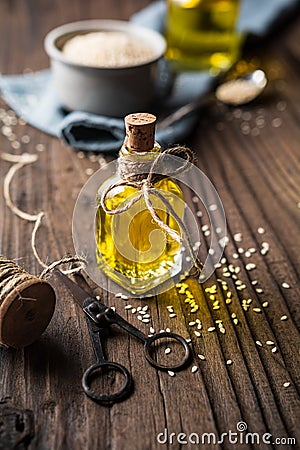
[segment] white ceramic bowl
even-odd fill
[[[165,40],[159,33],[126,21],[102,20],[88,20],[63,25],[54,29],[48,33],[45,39],[45,49],[50,58],[54,82],[58,97],[62,106],[68,110],[79,110],[103,115],[121,117],[133,112],[144,111],[151,105],[155,97],[158,72],[158,62],[165,52],[166,46]],[[106,68],[86,66],[69,61],[61,51],[66,41],[77,35],[89,33],[96,31],[120,31],[128,33],[136,39],[150,46],[154,56],[144,64],[121,67]]]

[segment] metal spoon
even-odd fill
[[[158,129],[160,129],[168,127],[187,116],[192,112],[196,111],[206,104],[216,99],[225,104],[230,105],[234,105],[236,106],[248,103],[253,100],[262,93],[267,83],[267,78],[265,72],[260,69],[258,69],[243,77],[230,80],[219,85],[215,91],[215,92],[199,99],[194,102],[189,103],[181,107],[159,122]]]

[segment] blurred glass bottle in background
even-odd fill
[[[168,46],[166,58],[172,62],[172,66],[174,70],[205,70],[210,69],[213,74],[218,74],[220,71],[227,70],[236,62],[239,57],[243,38],[242,33],[237,30],[236,26],[239,10],[240,0],[168,0],[168,5],[166,23],[166,37]]]

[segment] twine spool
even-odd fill
[[[29,273],[12,261],[0,255],[0,342],[10,347],[21,348],[29,345],[39,338],[49,324],[54,312],[56,299],[54,290],[48,282]]]

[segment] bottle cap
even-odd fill
[[[155,136],[155,130],[156,118],[153,114],[147,113],[136,113],[125,116],[125,120],[126,136],[125,141],[125,145],[130,149],[136,152],[148,152],[152,150],[154,146]]]

